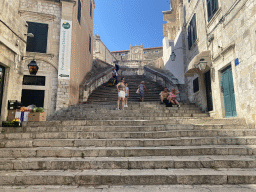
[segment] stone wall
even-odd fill
[[[93,61],[93,65],[94,63],[92,71],[85,77],[84,81],[80,86],[80,103],[86,102],[88,99],[91,93],[97,88],[103,84],[109,81],[110,78],[112,78],[112,72],[114,68],[113,66],[105,62],[98,59],[97,59]]]
[[[225,118],[225,109],[223,95],[221,91],[222,70],[229,66],[231,66],[233,77],[237,117],[246,119],[248,124],[256,124],[256,64],[256,44],[255,40],[256,36],[256,2],[252,0],[242,0],[235,4],[235,0],[227,1],[218,1],[219,9],[212,18],[208,22],[207,13],[207,8],[204,1],[190,1],[190,3],[184,0],[184,8],[186,11],[186,28],[195,12],[196,13],[197,33],[198,38],[190,50],[187,50],[186,55],[186,63],[185,67],[186,69],[195,56],[199,55],[202,51],[209,50],[211,51],[211,59],[212,63],[208,63],[211,69],[211,78],[213,102],[213,111],[210,112],[211,116],[218,118]],[[205,109],[206,107],[206,98],[205,85],[203,73],[199,73],[191,77],[186,78],[186,84],[188,85],[189,89],[190,100],[196,103]],[[196,93],[192,92],[193,87],[192,80],[199,76],[199,87],[200,91]],[[239,64],[235,66],[235,60],[239,59]],[[210,35],[213,37],[209,42],[208,39]]]
[[[93,44],[94,42],[93,53],[93,57],[94,59],[98,58],[98,59],[103,61],[112,65],[114,65],[114,61],[116,61],[116,59],[111,53],[101,40],[99,35],[95,35],[94,37]]]
[[[25,21],[20,18],[19,12],[19,8],[20,0],[2,0],[0,3],[0,54],[0,66],[5,68],[5,73],[3,89],[3,94],[1,112],[1,117],[0,121],[6,120],[7,114],[7,108],[8,100],[16,100],[20,101],[23,76],[23,72],[24,64],[21,60],[21,56],[25,55],[26,39],[26,33],[27,29]]]
[[[31,55],[36,59],[39,66],[39,70],[38,75],[45,76],[47,82],[45,87],[23,86],[23,89],[38,89],[45,90],[45,96],[44,107],[46,112],[50,114],[59,109],[64,108],[79,102],[79,87],[83,80],[85,75],[91,70],[93,58],[93,29],[94,7],[95,9],[94,1],[91,1],[93,4],[92,16],[90,16],[89,8],[90,6],[90,1],[82,1],[81,20],[79,24],[77,17],[78,5],[77,0],[73,1],[68,1],[60,0],[62,1],[44,0],[21,0],[20,5],[20,13],[23,19],[26,21],[49,24],[48,25],[47,49],[46,53],[37,53],[27,52],[27,55]],[[70,69],[70,79],[64,79],[58,78],[59,51],[60,39],[61,19],[72,21],[72,35]],[[89,50],[89,36],[91,36],[91,53]],[[25,67],[24,75],[28,75],[28,71]],[[32,60],[26,60],[24,65],[26,65]]]
[[[150,62],[150,61],[154,60],[163,56],[163,49],[162,47],[144,48],[143,45],[137,46],[137,45],[135,46],[130,46],[130,50],[117,51],[113,51],[111,52],[114,57],[119,61],[135,60],[144,61]]]

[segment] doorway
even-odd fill
[[[2,102],[3,97],[4,83],[5,69],[3,66],[0,66],[0,114],[1,116]]]
[[[210,70],[204,74],[205,80],[206,91],[207,105],[207,109],[208,111],[212,111],[213,109],[212,94],[211,83],[211,79]]]
[[[237,116],[236,107],[235,97],[233,79],[231,64],[229,67],[225,68],[222,72],[222,85],[221,90],[223,93],[224,102],[225,110],[225,117],[233,117]]]
[[[44,107],[44,103],[45,91],[43,90],[35,90],[23,89],[22,92],[22,96],[21,101],[24,106],[32,105],[32,104],[37,106],[38,107]]]

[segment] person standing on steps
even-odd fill
[[[112,74],[112,76],[115,80],[115,84],[118,84],[118,74],[116,70],[117,69],[113,69]]]
[[[128,83],[127,82],[125,83],[126,89],[125,98],[125,102],[124,107],[128,107],[128,103],[129,91]]]
[[[140,99],[143,103],[144,101],[144,91],[145,89],[148,93],[148,91],[145,85],[144,81],[142,81],[140,85],[138,86],[140,97]]]
[[[120,101],[122,102],[122,106],[121,110],[125,109],[124,108],[125,91],[126,90],[125,86],[125,82],[124,78],[122,78],[120,83],[118,83],[116,87],[117,87],[118,95],[117,107],[116,110],[119,110]]]

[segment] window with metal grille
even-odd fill
[[[41,86],[45,86],[45,76],[34,76],[24,75],[23,78],[23,85],[28,85]]]
[[[209,22],[218,9],[218,0],[207,0],[207,6],[208,16],[208,20]]]
[[[91,54],[91,36],[89,34],[89,51]]]
[[[81,23],[81,0],[78,0],[78,7],[77,18],[80,25]]]
[[[198,91],[199,91],[199,85],[198,76],[197,78],[193,80],[193,89],[194,93]]]
[[[31,52],[33,52],[46,53],[47,47],[48,28],[48,24],[37,23],[31,22],[27,22],[28,24],[28,33],[31,33],[35,36],[33,37],[27,37],[27,44],[26,51]]]
[[[196,14],[194,14],[194,16],[192,18],[188,27],[188,42],[189,50],[195,42],[197,38],[197,34],[196,19]]]

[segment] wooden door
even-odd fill
[[[231,66],[222,71],[222,90],[224,99],[225,113],[225,117],[234,117],[237,115],[236,110],[236,104],[235,99],[234,88],[232,72]]]

